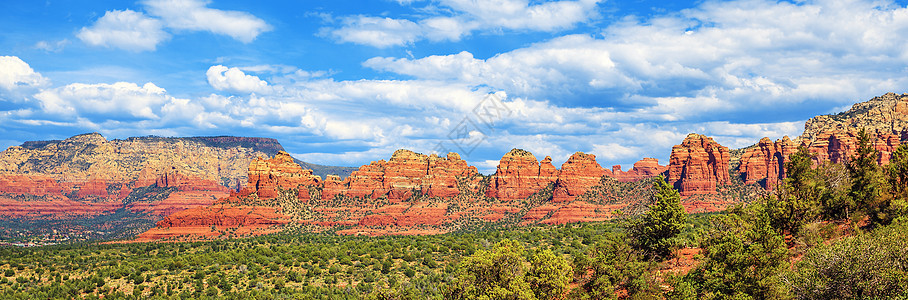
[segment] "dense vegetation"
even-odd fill
[[[6,299],[61,298],[137,298],[374,299],[785,299],[908,298],[908,200],[908,144],[893,152],[890,164],[882,167],[875,163],[878,155],[862,132],[857,155],[844,165],[816,164],[805,148],[792,155],[786,165],[786,181],[765,197],[720,214],[686,215],[679,195],[660,178],[654,179],[650,205],[644,214],[601,223],[485,229],[430,236],[380,237],[357,237],[310,233],[288,234],[209,242],[142,244],[85,244],[30,248],[0,248],[0,297]],[[684,251],[701,253],[685,266]]]

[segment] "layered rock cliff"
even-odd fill
[[[259,157],[270,156],[283,151],[283,147],[275,139],[240,137],[194,137],[184,138],[136,137],[119,140],[108,140],[96,132],[74,136],[64,140],[27,142],[0,153],[0,216],[18,218],[82,219],[106,215],[121,209],[161,217],[183,209],[206,206],[249,182],[249,165]]]
[[[612,176],[612,173],[604,169],[597,163],[595,155],[578,152],[572,155],[562,166],[554,186],[553,197],[553,202],[568,202],[573,200],[578,196],[584,193],[592,187],[600,183],[602,176]]]
[[[532,153],[521,149],[513,149],[503,156],[490,182],[490,185],[486,193],[488,197],[495,198],[504,201],[511,201],[524,199],[540,190],[557,179],[559,172],[551,163],[551,157],[546,156],[542,161],[538,161]]]
[[[697,134],[689,134],[680,145],[673,146],[671,154],[668,175],[668,182],[674,186],[684,196],[699,194],[715,193],[717,186],[730,184],[729,169],[729,152],[728,148],[720,145],[711,138]]]
[[[797,152],[797,145],[786,136],[781,139],[774,142],[768,138],[764,138],[754,147],[745,150],[741,160],[739,171],[746,184],[760,183],[764,188],[770,189],[780,184],[785,177],[785,164],[788,160],[789,155]]]

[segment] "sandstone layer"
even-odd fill
[[[668,181],[684,196],[713,193],[718,186],[730,184],[729,169],[729,155],[728,148],[720,145],[707,136],[696,134],[689,134],[680,145],[676,145],[672,149],[668,173]]]

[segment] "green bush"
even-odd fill
[[[808,251],[800,262],[795,264],[794,269],[782,276],[783,281],[796,299],[875,299],[908,297],[908,233],[908,223],[900,222],[867,234],[844,238],[831,245],[814,248]]]

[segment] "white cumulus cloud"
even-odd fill
[[[596,8],[600,0],[557,1],[537,3],[526,0],[502,0],[486,1],[464,0],[439,0],[436,4],[444,9],[435,11],[448,11],[450,15],[432,15],[413,20],[399,18],[379,17],[361,15],[344,17],[340,28],[325,28],[338,41],[374,46],[381,48],[406,45],[424,39],[435,41],[458,41],[463,37],[480,30],[492,31],[505,29],[519,31],[535,31],[552,32],[572,28],[579,23],[589,21],[597,16]],[[414,1],[404,1],[400,5],[410,5]]]
[[[24,87],[27,88],[41,87],[47,84],[49,81],[40,74],[36,72],[25,62],[18,57],[14,56],[0,56],[0,88],[7,90],[12,90]]]
[[[212,1],[198,0],[148,0],[142,2],[150,15],[161,18],[167,27],[180,30],[205,31],[229,36],[244,43],[250,43],[261,33],[271,30],[271,26],[261,19],[247,12],[219,10],[206,7]]]
[[[93,119],[160,119],[160,108],[172,100],[165,90],[152,83],[147,83],[141,86],[134,83],[122,82],[112,84],[94,84],[74,83],[58,88],[42,91],[34,96],[39,102],[45,112],[58,115],[64,118],[71,118],[83,116]]]
[[[211,86],[217,90],[239,93],[268,93],[271,89],[267,82],[254,75],[248,75],[238,68],[229,68],[222,65],[216,65],[209,68],[206,74],[208,82]]]
[[[163,25],[161,21],[136,11],[127,9],[108,11],[91,26],[82,28],[76,36],[87,44],[94,46],[114,47],[132,51],[148,51],[155,50],[158,44],[168,39],[170,35],[163,30]]]

